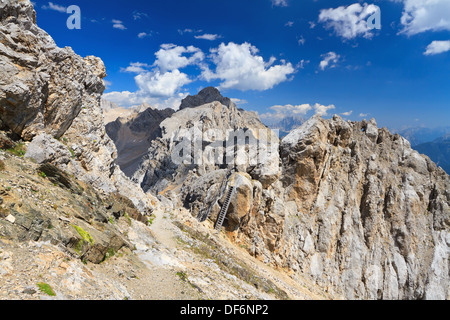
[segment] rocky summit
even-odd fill
[[[212,86],[182,100],[179,110],[158,110],[146,104],[129,110],[101,100],[106,73],[102,60],[92,56],[81,58],[70,48],[58,48],[52,38],[36,25],[36,14],[30,1],[3,0],[0,6],[0,299],[221,299],[226,300],[301,299],[443,299],[450,299],[450,176],[427,157],[413,150],[405,138],[377,125],[375,120],[357,122],[347,121],[338,116],[326,120],[317,115],[297,125],[282,139],[262,123],[256,113],[243,110]]]

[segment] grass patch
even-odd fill
[[[184,282],[188,282],[188,277],[186,273],[182,271],[181,272],[177,272],[176,275]]]
[[[156,218],[156,217],[155,215],[151,215],[147,220],[147,226],[151,226]]]
[[[42,282],[40,283],[37,284],[37,285],[40,291],[50,296],[56,296],[55,292],[53,290],[50,285]]]
[[[19,157],[24,157],[24,156],[26,152],[26,147],[24,143],[17,143],[14,147],[6,150],[6,151]]]
[[[116,251],[114,249],[110,248],[109,247],[102,261],[103,262],[112,257],[116,255]]]
[[[75,154],[72,148],[71,147],[67,147],[70,153],[71,153],[71,157],[74,158],[75,158]]]
[[[90,234],[80,227],[78,226],[72,225],[76,231],[77,231],[84,241],[87,241],[89,244],[94,245],[95,241],[94,240]]]

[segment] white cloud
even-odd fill
[[[404,6],[401,22],[404,28],[401,32],[409,35],[413,35],[428,31],[435,31],[450,30],[450,0],[392,0],[398,2],[403,2]]]
[[[362,118],[369,116],[369,113],[361,113],[358,115]]]
[[[120,69],[123,72],[135,73],[135,82],[138,88],[136,92],[125,91],[121,92],[112,92],[105,94],[105,98],[120,105],[125,107],[139,104],[146,102],[157,107],[178,107],[182,98],[186,97],[186,93],[180,92],[184,86],[192,82],[188,75],[178,70],[191,65],[195,65],[201,63],[204,58],[203,52],[199,49],[192,46],[186,47],[178,46],[171,44],[163,44],[158,52],[155,53],[156,59],[152,65],[140,62],[132,62],[128,67]]]
[[[300,37],[298,39],[298,44],[300,45],[304,45],[306,41],[304,37],[302,36],[304,35],[300,35]]]
[[[334,68],[336,63],[339,61],[340,57],[340,55],[338,55],[334,52],[329,52],[329,53],[321,55],[321,56],[323,59],[320,63],[319,67],[322,71],[326,69],[327,67]]]
[[[244,99],[232,98],[231,97],[231,101],[235,103],[237,105],[247,104],[248,102],[248,101]]]
[[[142,39],[148,37],[149,37],[153,34],[150,32],[151,33],[144,32],[142,32],[138,34],[138,38]]]
[[[352,115],[353,111],[350,111],[342,113],[343,116],[348,116]]]
[[[148,14],[142,12],[134,11],[133,14],[133,19],[135,20],[139,20],[144,18],[148,18]]]
[[[171,108],[177,110],[181,104],[181,100],[185,98],[189,93],[179,93],[172,97],[166,98],[160,98],[150,97],[146,95],[141,92],[134,92],[124,91],[122,92],[113,92],[104,94],[103,98],[107,100],[115,103],[120,106],[125,107],[129,107],[142,104],[144,102],[149,104],[156,108],[160,109]]]
[[[204,60],[204,53],[198,48],[191,46],[185,47],[181,46],[177,46],[173,44],[163,44],[158,52],[155,53],[157,58],[154,64],[156,66],[163,72],[170,71],[177,69],[183,68],[189,65],[194,65],[199,63]]]
[[[42,9],[49,10],[57,11],[62,13],[66,13],[67,8],[64,6],[56,4],[52,2],[48,2],[48,5],[44,5],[43,4]]]
[[[267,122],[277,122],[287,117],[291,117],[300,118],[305,117],[310,111],[314,111],[314,113],[319,115],[324,116],[328,115],[329,110],[335,109],[334,105],[327,106],[317,103],[313,105],[308,104],[294,105],[289,104],[285,105],[276,105],[269,108],[271,111],[260,115],[261,119]]]
[[[331,110],[335,109],[335,107],[334,105],[324,106],[326,105],[321,105],[317,103],[314,105],[315,113],[323,116],[324,116],[328,115],[328,111]]]
[[[302,59],[297,65],[297,68],[302,69],[304,69],[305,65],[310,63],[310,60],[306,60]]]
[[[446,40],[448,41],[434,41],[429,45],[428,46],[424,55],[434,55],[450,51],[450,40]]]
[[[261,91],[270,89],[282,82],[287,81],[289,75],[293,74],[295,70],[291,63],[281,60],[281,64],[273,65],[277,58],[273,57],[266,63],[262,57],[257,55],[259,50],[247,42],[240,45],[231,42],[226,45],[223,43],[216,49],[211,49],[211,56],[212,60],[216,66],[216,70],[213,72],[207,67],[203,67],[202,77],[208,81],[216,79],[221,79],[220,89],[237,89],[242,91],[251,90],[257,90]]]
[[[185,33],[200,33],[203,31],[201,30],[196,30],[188,28],[184,29],[178,29],[178,33],[181,35],[183,35]]]
[[[204,35],[193,36],[197,39],[201,39],[208,40],[212,41],[217,39],[222,38],[222,36],[217,34],[202,34]]]
[[[293,21],[289,21],[285,23],[285,26],[287,27],[291,27],[295,24],[294,23]]]
[[[134,63],[130,63],[130,65],[126,68],[121,68],[121,72],[137,73],[141,73],[149,71],[148,70],[151,66],[145,63],[137,62],[132,62]]]
[[[106,89],[108,89],[112,86],[112,82],[108,80],[103,79]]]
[[[175,70],[162,73],[158,69],[150,72],[145,72],[137,75],[135,78],[136,83],[142,92],[147,94],[152,97],[164,98],[168,98],[174,96],[180,88],[192,82],[186,74],[179,71],[180,70],[175,69]]]
[[[333,29],[337,35],[345,39],[352,39],[361,36],[369,38],[373,35],[367,25],[367,19],[379,9],[379,7],[373,4],[369,5],[366,3],[362,4],[356,3],[346,7],[344,5],[334,9],[333,8],[320,10],[319,18],[319,22],[324,23],[327,29]]]
[[[275,6],[285,7],[289,5],[288,4],[287,0],[272,0],[272,5]]]
[[[112,22],[113,24],[113,28],[121,30],[125,30],[128,28],[126,28],[121,20],[113,19]]]

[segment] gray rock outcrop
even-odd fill
[[[105,69],[102,61],[98,58],[90,56],[83,58],[75,54],[71,48],[58,48],[50,36],[36,25],[36,14],[30,2],[26,1],[5,0],[0,3],[0,64],[2,71],[0,75],[0,118],[3,129],[8,129],[26,140],[30,140],[40,132],[45,132],[57,138],[61,137],[84,107],[99,99],[105,87],[102,78],[106,76]]]
[[[207,210],[209,218],[214,222],[224,202],[224,185],[235,186],[238,191],[230,204],[224,226],[235,241],[248,248],[249,253],[267,263],[305,275],[332,294],[342,295],[349,299],[448,299],[450,295],[449,262],[450,244],[450,177],[428,158],[411,149],[409,142],[400,136],[392,134],[385,128],[378,128],[375,120],[359,122],[348,122],[337,116],[327,120],[317,116],[307,121],[284,138],[272,163],[281,164],[281,168],[266,179],[252,166],[237,167],[234,173],[227,176],[229,167],[187,164],[176,165],[171,162],[171,152],[178,147],[177,137],[187,133],[183,129],[200,127],[213,128],[248,128],[253,131],[260,127],[258,117],[252,118],[233,107],[227,107],[219,102],[183,109],[161,123],[162,137],[154,141],[148,155],[134,177],[146,191],[158,193],[190,209],[194,217]],[[270,170],[271,166],[266,163],[259,171]],[[204,145],[212,142],[203,137]]]

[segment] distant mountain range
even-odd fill
[[[286,117],[284,118],[280,121],[274,124],[266,124],[270,129],[275,130],[279,130],[280,139],[281,138],[282,138],[289,134],[289,132],[301,126],[306,120],[302,118],[290,116],[291,117]]]
[[[426,155],[430,157],[436,164],[440,166],[450,175],[450,134],[439,138],[431,142],[425,143],[412,147],[421,153]]]
[[[445,136],[450,134],[450,127],[429,128],[419,127],[410,127],[402,130],[392,131],[399,134],[405,138],[410,142],[412,146],[415,146],[426,143],[431,142],[437,139]]]

